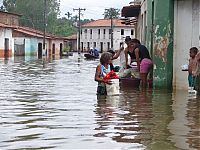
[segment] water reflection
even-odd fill
[[[136,89],[125,87],[121,87],[119,96],[96,97],[96,90],[97,84],[94,80],[95,69],[100,60],[85,60],[82,55],[75,55],[70,57],[50,59],[46,58],[42,59],[31,59],[27,60],[19,59],[10,59],[6,61],[0,58],[0,136],[0,149],[136,149],[140,150],[142,149],[163,150],[194,149],[196,150],[200,148],[199,128],[200,124],[200,102],[198,97],[194,99],[188,98],[187,92],[179,91],[174,91],[151,90],[143,91]]]
[[[170,139],[174,142],[177,147],[184,149],[200,149],[200,103],[199,98],[193,98],[189,97],[187,91],[183,92],[184,91],[175,91],[173,97],[174,101],[172,107],[174,119],[170,122],[169,127],[170,132],[173,134]]]
[[[132,143],[132,146],[127,148],[148,149],[164,149],[167,145],[168,149],[175,149],[172,142],[171,144],[167,139],[170,134],[167,130],[167,125],[172,119],[171,102],[172,104],[171,97],[171,93],[158,93],[151,90],[145,91],[141,91],[137,89],[130,91],[121,91],[123,94],[119,96],[110,97],[102,98],[102,97],[98,99],[98,104],[95,112],[97,113],[96,121],[99,126],[94,129],[100,131],[93,136],[98,137],[109,137],[113,140],[117,142],[124,143]],[[158,99],[156,95],[163,97]]]

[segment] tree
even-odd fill
[[[57,19],[57,23],[56,25],[55,32],[53,32],[57,35],[62,36],[68,36],[74,34],[78,33],[77,32],[77,28],[75,28],[72,24],[72,22],[71,22],[64,17],[62,18]]]
[[[114,19],[118,19],[120,14],[120,9],[110,8],[109,9],[105,9],[105,11],[103,15],[104,15],[104,19],[112,19],[110,18]]]
[[[22,16],[20,19],[20,25],[25,26],[31,27],[43,31],[44,25],[44,9],[46,6],[47,24],[47,32],[53,33],[54,32],[57,19],[58,14],[59,16],[60,10],[59,12],[60,1],[56,0],[47,0],[47,4],[48,5],[44,6],[44,0],[3,0],[3,6],[6,11],[15,13],[22,14]]]
[[[9,12],[17,13],[22,15],[20,19],[20,24],[21,26],[25,26],[39,30],[44,31],[44,0],[3,0],[3,5],[1,9],[2,10]],[[59,6],[60,8],[60,0],[46,0],[47,4],[46,6],[47,24],[46,28],[48,33],[51,33],[60,36],[68,36],[77,33],[77,29],[75,26],[75,22],[77,22],[78,18],[78,16],[72,16],[72,14],[68,12],[67,15],[66,13],[68,19],[64,18],[66,17],[61,18],[57,18],[60,13]],[[85,19],[83,20],[81,20],[81,24],[84,24],[93,20]]]

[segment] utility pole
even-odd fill
[[[44,52],[46,56],[45,42],[46,36],[46,26],[47,22],[46,19],[47,21],[46,16],[46,7],[47,3],[46,0],[44,0],[44,17],[43,15],[44,19],[44,25],[43,38],[43,46],[42,55],[44,55]]]
[[[110,25],[111,29],[110,30],[111,34],[110,32],[111,36],[111,48],[113,48],[113,28],[114,30],[113,19],[115,18],[112,18],[116,16],[114,14],[117,9],[113,8],[108,8],[110,9],[104,9],[107,11],[109,18],[111,21],[111,27]]]
[[[70,19],[72,14],[69,12],[68,12],[64,15],[67,15],[69,21],[69,19]]]
[[[80,19],[81,11],[85,11],[87,9],[78,8],[78,9],[73,9],[75,12],[77,10],[78,12],[78,19],[79,17],[78,26],[78,52],[80,55],[80,38],[81,28]]]
[[[113,9],[115,8],[111,8],[111,49],[113,49]]]

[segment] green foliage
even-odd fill
[[[57,35],[63,36],[67,36],[77,33],[77,28],[74,27],[71,21],[68,20],[64,17],[62,18],[57,19],[57,23],[56,25],[55,32],[53,32]]]
[[[69,52],[70,51],[70,47],[68,46],[64,48],[63,51],[64,52]]]
[[[44,0],[3,0],[3,6],[0,7],[1,10],[14,13],[21,14],[20,23],[21,26],[26,26],[35,29],[39,30],[44,31],[44,11],[45,5]],[[46,28],[46,32],[54,34],[60,36],[68,36],[77,33],[77,29],[78,28],[73,25],[78,21],[78,16],[72,16],[72,14],[68,12],[65,16],[69,18],[67,20],[64,16],[63,18],[58,18],[58,17],[60,13],[59,7],[60,9],[60,0],[46,0],[46,21],[47,19]],[[92,19],[83,19],[85,20],[81,20],[81,24],[84,24],[88,22],[93,21]]]
[[[110,8],[108,9],[106,9],[104,13],[104,19],[109,19],[113,18],[114,19],[118,19],[120,14],[120,9]]]

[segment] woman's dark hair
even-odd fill
[[[199,53],[198,52],[198,49],[196,47],[192,47],[191,49],[190,47],[190,51],[191,51],[195,54]]]
[[[101,55],[100,60],[100,62],[102,65],[110,62],[108,61],[112,59],[112,54],[109,52],[105,52]]]
[[[126,36],[125,41],[126,42],[132,41],[131,40],[130,36]]]
[[[111,49],[106,52],[108,52],[112,54],[113,55],[116,53]]]
[[[132,39],[131,42],[135,43],[140,44],[140,41],[137,39]]]

